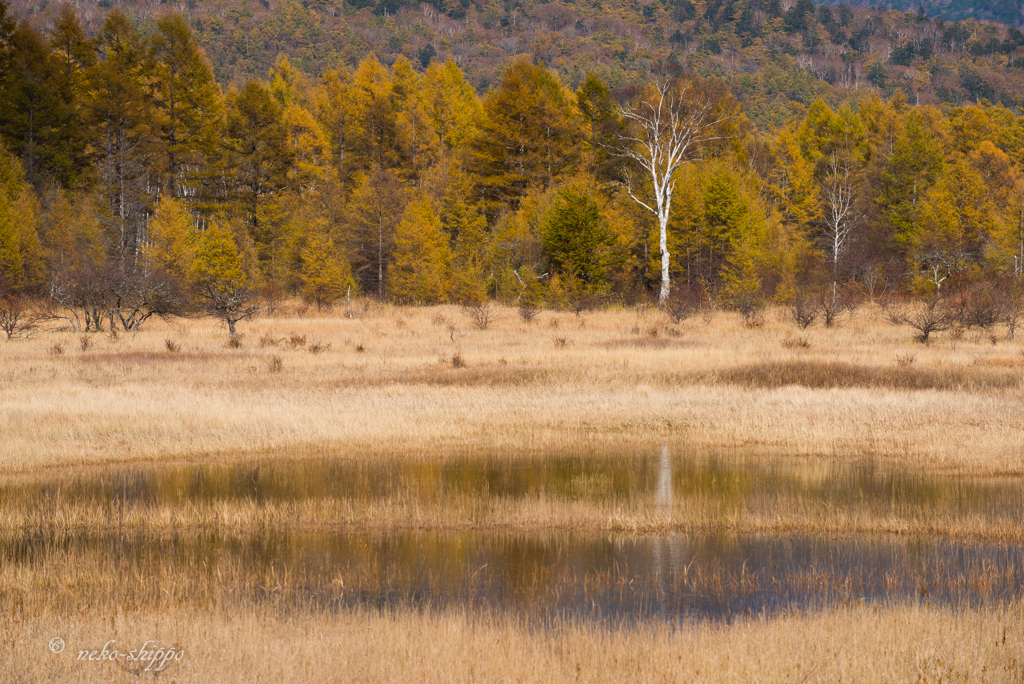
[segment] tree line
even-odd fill
[[[613,88],[592,73],[574,91],[536,59],[512,59],[484,96],[472,89],[455,61],[415,64],[399,56],[389,67],[368,54],[355,68],[308,77],[280,56],[266,77],[223,92],[187,21],[179,14],[163,15],[147,37],[114,8],[96,35],[87,38],[75,12],[66,5],[46,36],[0,12],[0,285],[6,296],[46,297],[54,314],[78,330],[136,329],[152,316],[206,310],[233,325],[256,311],[260,302],[297,294],[320,308],[357,293],[404,303],[499,301],[523,306],[587,307],[609,299],[630,300],[658,294],[661,304],[679,311],[704,300],[750,312],[767,302],[835,304],[852,293],[877,300],[898,292],[938,300],[945,294],[971,292],[975,303],[1015,294],[1024,269],[1024,129],[1016,113],[996,105],[911,105],[900,89],[885,100],[872,90],[836,108],[819,98],[808,107],[794,106],[791,124],[756,128],[725,83],[665,64],[652,68],[646,84]]]

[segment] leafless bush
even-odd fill
[[[1008,279],[998,291],[1001,321],[1007,327],[1007,339],[1013,340],[1017,329],[1024,314],[1024,283],[1015,279]]]
[[[278,355],[274,355],[270,357],[267,363],[267,368],[268,372],[273,373],[280,373],[283,369],[283,361]]]
[[[235,335],[230,337],[227,346],[233,349],[238,349],[242,347],[241,336]]]
[[[564,337],[556,337],[552,339],[554,343],[557,348],[565,348],[568,344],[568,339]]]
[[[261,348],[265,348],[269,346],[275,346],[281,341],[266,332],[265,334],[261,336],[259,340],[259,344]]]
[[[59,356],[64,354],[65,350],[63,345],[59,341],[52,344],[49,350],[49,353],[54,356]]]
[[[968,328],[976,327],[986,331],[1003,321],[1000,298],[994,286],[989,283],[978,283],[959,292],[949,300],[951,311],[955,315],[957,323]]]
[[[286,342],[289,348],[294,349],[300,349],[306,346],[307,340],[307,336],[293,333],[288,338]]]
[[[746,328],[755,328],[763,326],[765,322],[763,303],[760,303],[742,307],[740,311],[743,318],[743,323]]]
[[[528,304],[521,304],[518,310],[519,317],[526,323],[529,324],[533,322],[540,311],[539,308],[534,305]]]
[[[887,307],[887,316],[889,321],[898,325],[908,325],[917,331],[916,340],[922,343],[927,343],[933,333],[949,330],[956,322],[956,315],[943,297],[933,296],[925,300],[918,300],[910,302],[892,303]]]
[[[91,339],[88,334],[84,334],[79,337],[79,346],[81,351],[84,352],[88,351],[92,343]]]
[[[838,287],[834,282],[832,287],[827,289],[819,296],[817,305],[826,328],[832,328],[843,314],[852,315],[857,307],[857,299],[846,287]]]
[[[266,284],[259,289],[259,298],[262,311],[269,316],[275,316],[281,312],[281,308],[285,298],[283,290],[279,283],[273,281]]]
[[[890,283],[884,267],[880,264],[874,264],[864,269],[860,276],[853,285],[863,297],[873,304],[879,304],[883,302],[895,291],[895,287]]]
[[[175,353],[179,352],[181,348],[181,344],[169,338],[165,339],[165,347],[167,351],[171,353]]]
[[[452,356],[451,360],[451,364],[452,368],[457,369],[466,368],[466,363],[461,354],[457,353]]]
[[[27,301],[22,297],[15,295],[0,296],[0,328],[5,334],[8,340],[18,336],[28,336],[36,330],[36,316],[31,313]]]
[[[480,330],[487,330],[490,325],[500,318],[498,309],[488,300],[468,302],[463,306],[463,310],[474,326]]]
[[[676,288],[665,303],[665,311],[673,323],[678,324],[698,314],[702,314],[709,306],[709,301],[703,288],[687,285]]]
[[[49,294],[52,305],[49,318],[66,321],[72,329],[83,332],[102,331],[105,320],[112,331],[120,324],[122,330],[135,336],[147,320],[153,317],[165,318],[186,313],[189,303],[182,284],[168,275],[139,261],[125,258],[104,264],[89,264],[77,270],[58,273],[50,281]]]
[[[578,317],[582,316],[583,314],[600,306],[603,300],[603,294],[591,291],[585,288],[579,287],[570,290],[567,294],[567,304],[569,309]]]
[[[802,294],[799,294],[794,301],[790,308],[790,313],[794,321],[803,329],[809,328],[819,316],[820,312],[817,304]]]

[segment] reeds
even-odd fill
[[[357,459],[397,453],[429,455],[452,449],[558,451],[605,440],[642,444],[671,439],[697,448],[740,447],[807,458],[847,459],[869,457],[910,467],[978,474],[1024,473],[1018,454],[1024,446],[1023,356],[1018,345],[968,337],[920,346],[869,308],[841,327],[804,333],[805,346],[783,346],[795,327],[770,316],[766,325],[748,330],[737,316],[722,314],[705,324],[696,318],[675,326],[655,311],[610,310],[582,315],[542,312],[531,325],[506,310],[484,331],[467,326],[454,341],[445,323],[464,317],[456,307],[399,309],[376,304],[358,318],[312,316],[258,320],[250,326],[254,344],[228,350],[217,327],[208,321],[158,322],[134,338],[96,336],[84,352],[70,333],[45,333],[0,344],[0,413],[5,421],[0,470],[12,473],[37,468],[128,461],[248,458],[266,452],[292,457],[329,453]],[[172,337],[182,350],[168,354],[165,341]],[[305,350],[310,339],[317,341],[317,354]],[[913,354],[914,364],[896,363]]]
[[[5,681],[138,682],[140,677],[111,662],[78,662],[75,655],[83,648],[100,648],[111,638],[120,646],[136,648],[149,637],[186,651],[182,661],[168,664],[161,678],[187,682],[317,681],[406,682],[526,681],[533,682],[682,682],[705,681],[827,682],[850,681],[924,682],[957,681],[1019,682],[1024,676],[1024,604],[1017,601],[990,608],[955,610],[916,603],[889,606],[855,605],[824,613],[798,611],[783,617],[695,625],[659,624],[617,629],[594,623],[567,624],[553,629],[537,629],[516,617],[459,611],[381,610],[371,608],[312,616],[270,615],[258,608],[200,611],[181,606],[168,609],[117,610],[109,614],[70,612],[15,613],[0,624],[0,639],[13,646],[0,650],[0,677]],[[47,643],[58,634],[65,640],[68,650],[56,656],[47,650]]]

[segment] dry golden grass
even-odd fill
[[[79,475],[103,464],[172,461],[221,463],[329,456],[358,463],[418,460],[435,464],[459,456],[516,458],[566,452],[605,457],[653,451],[668,442],[674,454],[723,454],[733,462],[863,463],[964,477],[1024,474],[1024,358],[1019,345],[970,335],[922,346],[870,309],[840,327],[799,332],[778,311],[763,328],[745,329],[736,315],[720,314],[709,324],[694,320],[677,327],[656,310],[611,310],[583,315],[547,312],[528,325],[507,309],[487,331],[476,330],[456,307],[397,308],[369,303],[359,317],[267,318],[252,323],[240,349],[227,347],[224,332],[208,321],[158,322],[133,339],[54,333],[0,345],[0,412],[6,426],[0,468],[6,482],[51,482],[47,492],[59,491],[71,465]],[[112,509],[110,502],[80,502],[49,493],[0,508],[0,529],[253,528],[270,525],[339,525],[352,529],[400,527],[461,528],[558,528],[645,532],[717,528],[748,531],[885,532],[1018,541],[1024,533],[1019,521],[931,508],[892,508],[881,501],[836,510],[796,495],[727,502],[697,494],[678,495],[667,512],[651,497],[623,502],[531,496],[525,500],[460,496],[429,500],[401,491],[374,501],[338,496],[285,503],[241,501],[135,504]],[[450,358],[457,353],[468,367],[454,368]]]
[[[100,650],[111,638],[117,641],[109,648],[137,649],[148,639],[185,651],[181,661],[166,663],[162,678],[185,682],[647,682],[761,681],[766,682],[1020,682],[1024,676],[1024,608],[1020,601],[988,609],[955,611],[921,605],[852,606],[825,613],[795,614],[772,619],[740,620],[732,624],[672,625],[658,624],[632,629],[611,629],[595,623],[538,630],[513,619],[460,613],[379,612],[367,610],[322,615],[268,616],[258,610],[199,612],[184,608],[156,611],[116,611],[108,615],[72,613],[13,614],[0,625],[0,681],[136,681],[144,663],[79,662],[76,658],[80,650]],[[64,653],[52,654],[46,644],[57,635],[68,644]]]
[[[739,448],[763,458],[875,459],[880,464],[971,474],[1023,474],[1024,357],[1020,345],[969,333],[925,346],[912,342],[910,330],[889,325],[877,310],[863,310],[839,328],[800,331],[777,311],[762,328],[747,329],[734,314],[720,314],[708,325],[694,319],[676,327],[654,309],[613,310],[584,314],[546,312],[527,325],[508,309],[488,330],[477,330],[458,307],[402,308],[369,303],[356,319],[336,315],[260,319],[247,326],[241,349],[228,348],[224,331],[208,320],[155,323],[134,338],[94,335],[84,351],[78,334],[51,333],[0,344],[0,410],[5,434],[0,467],[7,474],[95,463],[164,460],[225,460],[270,454],[297,457],[328,454],[355,459],[393,455],[434,457],[439,451],[496,450],[530,454],[615,441],[626,448],[669,441],[697,448]],[[466,367],[452,367],[456,355]]]

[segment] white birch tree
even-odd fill
[[[834,152],[825,161],[826,171],[821,186],[823,202],[823,236],[827,244],[828,258],[832,263],[834,275],[838,270],[839,261],[849,245],[851,231],[857,219],[854,212],[855,184],[850,160]]]
[[[707,159],[714,151],[713,143],[727,139],[730,135],[724,124],[734,116],[735,102],[718,83],[680,78],[666,81],[659,81],[644,95],[631,104],[617,107],[617,113],[626,123],[625,131],[613,147],[614,153],[631,161],[643,174],[645,183],[650,182],[652,199],[642,199],[633,182],[633,168],[626,171],[627,189],[632,199],[657,216],[659,227],[659,244],[661,256],[661,284],[658,306],[664,306],[670,295],[670,256],[667,243],[667,232],[677,171],[686,164]]]

